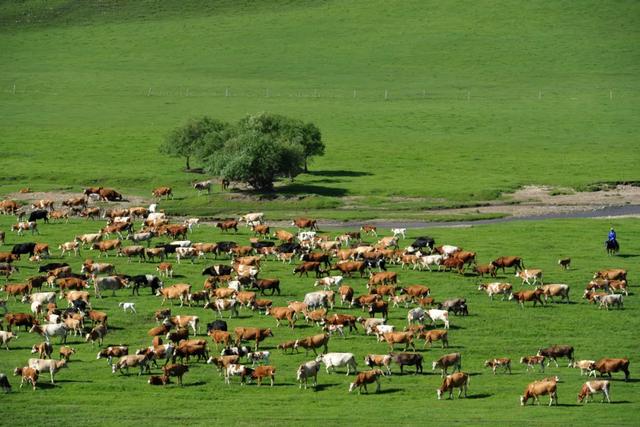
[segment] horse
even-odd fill
[[[609,256],[613,255],[619,251],[619,245],[616,239],[612,240],[607,240],[605,243],[605,248]]]

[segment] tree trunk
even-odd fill
[[[307,173],[308,173],[308,166],[307,161],[308,157],[306,156],[305,155],[304,162],[304,172]]]
[[[188,156],[186,156],[186,167],[187,171],[191,169],[190,166],[190,162],[189,164],[190,157]]]

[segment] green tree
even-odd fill
[[[184,157],[186,161],[186,170],[191,169],[190,162],[190,157],[196,157],[202,160],[221,147],[224,140],[224,136],[230,125],[206,116],[201,118],[191,119],[183,126],[176,128],[169,132],[160,148],[161,153],[176,157]]]
[[[274,182],[279,177],[293,178],[301,172],[304,157],[301,145],[276,140],[270,135],[255,131],[245,131],[226,141],[224,147],[212,157],[212,161],[209,166],[209,171],[229,180],[245,182],[257,190],[262,191],[272,191]]]

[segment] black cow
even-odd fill
[[[28,243],[23,243],[14,245],[11,253],[17,255],[28,254],[33,257],[36,244],[37,243],[30,242]]]
[[[225,320],[215,320],[214,322],[208,323],[207,324],[207,333],[214,330],[226,331],[228,330],[228,326]]]
[[[422,362],[423,360],[423,356],[419,354],[415,353],[390,353],[390,355],[396,364],[400,365],[401,374],[403,374],[403,365],[416,365],[416,374],[423,372]]]
[[[155,295],[157,290],[163,286],[163,282],[156,276],[148,274],[143,274],[145,275],[127,276],[126,277],[129,281],[130,286],[132,283],[132,295],[137,294],[139,297],[139,287],[151,287],[151,294]]]
[[[45,223],[49,223],[48,216],[48,211],[46,210],[33,210],[29,215],[28,221],[31,222],[36,221],[40,219],[43,219]]]
[[[386,264],[386,260],[382,258],[375,260],[366,260],[364,261],[365,265],[365,268],[368,269],[378,268],[383,271],[387,271]]]
[[[230,241],[220,241],[222,242],[217,242],[216,250],[215,255],[216,253],[216,256],[220,254],[228,254],[231,249],[236,247],[238,246],[236,242]]]
[[[293,253],[300,252],[301,250],[301,246],[297,243],[284,243],[280,245],[276,249],[278,253]]]
[[[39,267],[38,270],[39,273],[46,272],[62,267],[66,267],[70,265],[67,263],[49,263]]]
[[[165,254],[171,254],[176,252],[176,248],[179,247],[180,247],[180,245],[176,245],[164,243],[160,243],[155,245],[156,248],[164,248],[165,252]]]
[[[249,352],[249,351],[248,347],[244,346],[239,347],[235,346],[231,347],[229,347],[222,350],[221,354],[222,356],[235,355],[242,357],[246,356]]]
[[[231,274],[233,270],[231,266],[225,265],[214,265],[203,269],[202,274],[203,275],[218,276]]]
[[[269,241],[260,241],[256,242],[252,242],[251,245],[254,249],[258,249],[266,247],[271,247],[275,246],[275,242]]]
[[[416,249],[421,249],[425,247],[428,247],[432,251],[435,245],[435,241],[432,237],[422,236],[417,238],[416,239],[410,246]]]

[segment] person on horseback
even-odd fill
[[[608,241],[611,242],[616,241],[617,239],[616,233],[613,227],[612,227],[609,232],[608,235]]]
[[[615,231],[613,227],[612,226],[608,234],[608,238],[605,242],[605,247],[607,251],[608,254],[610,255],[614,254],[619,251],[619,245],[617,241],[617,236]]]

